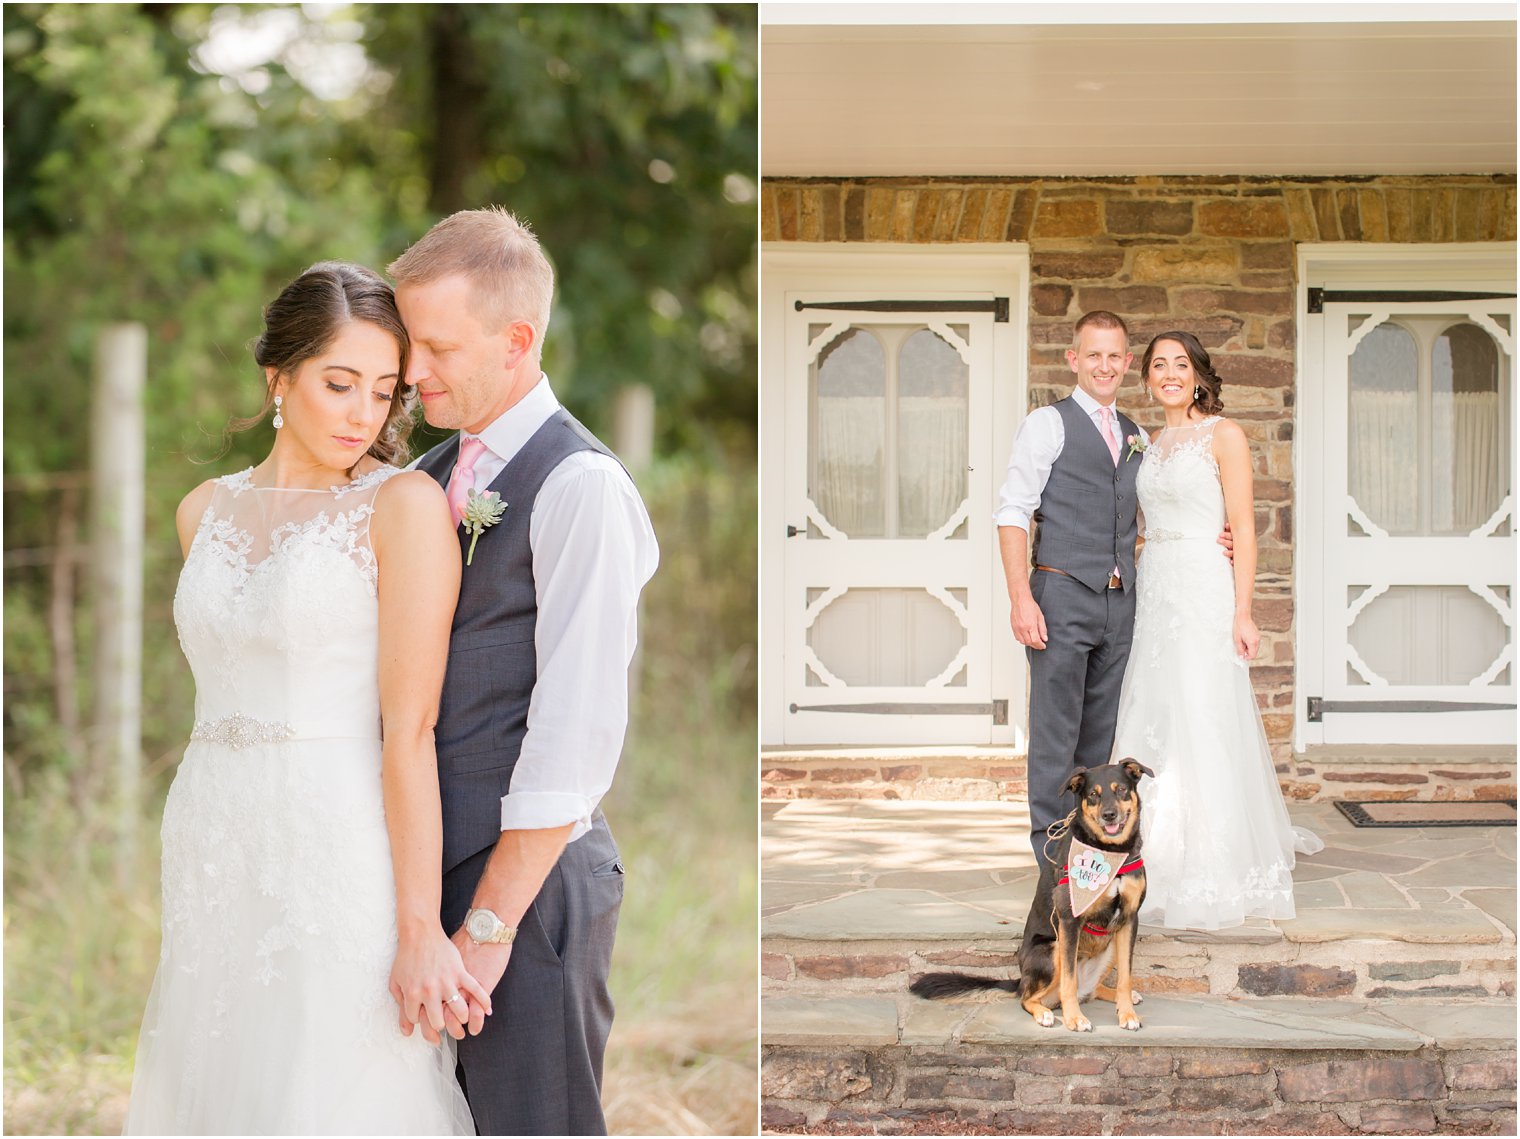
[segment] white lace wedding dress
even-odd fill
[[[1211,445],[1216,416],[1186,427],[1160,431],[1144,453],[1136,484],[1146,538],[1139,565],[1133,642],[1120,699],[1114,756],[1136,758],[1156,773],[1141,787],[1143,851],[1149,885],[1141,919],[1152,925],[1207,930],[1239,925],[1248,917],[1288,918],[1294,915],[1292,872],[1296,852],[1313,853],[1324,845],[1311,832],[1290,826],[1245,662],[1235,652],[1233,640],[1234,586],[1232,566],[1217,541],[1226,519],[1223,492]]]
[[[393,873],[382,803],[376,564],[368,536],[377,491],[397,469],[385,466],[331,492],[255,488],[247,471],[218,480],[179,579],[173,615],[196,682],[196,727],[167,799],[162,826],[162,950],[141,1031],[126,1134],[474,1134],[471,1117],[455,1080],[452,1041],[440,1049],[401,1034],[387,983],[396,945]]]

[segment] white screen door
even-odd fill
[[[1515,739],[1513,416],[1515,300],[1333,301],[1323,304],[1323,486],[1303,489],[1321,498],[1323,569],[1322,693],[1309,692],[1308,720],[1323,724],[1323,743],[1507,743]]]
[[[993,481],[991,408],[994,320],[990,295],[908,302],[815,291],[786,297],[785,373],[786,439],[784,582],[784,743],[989,743],[995,722],[1008,723],[1007,701],[995,708],[992,690],[993,561],[990,552]]]

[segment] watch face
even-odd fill
[[[478,941],[484,940],[492,935],[498,922],[489,911],[477,910],[470,915],[466,924],[467,931],[472,938]]]

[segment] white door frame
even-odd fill
[[[908,278],[928,295],[974,289],[1009,297],[1010,321],[995,325],[995,372],[991,396],[993,469],[973,476],[999,481],[1015,432],[1027,409],[1027,329],[1029,305],[1029,246],[1003,243],[932,246],[906,244],[802,243],[764,242],[761,246],[759,437],[760,493],[759,684],[761,744],[780,744],[784,737],[784,560],[787,452],[785,392],[785,295],[800,288],[835,290],[880,289],[883,277]],[[1006,590],[993,588],[993,695],[1010,698],[1009,725],[994,729],[993,742],[1023,746],[1027,738],[1024,711],[1027,676],[1023,655],[1011,634]],[[988,558],[997,583],[1003,579],[995,537],[989,549],[972,554]]]
[[[1296,365],[1293,527],[1295,536],[1294,569],[1295,658],[1294,751],[1326,742],[1324,724],[1308,722],[1307,698],[1323,690],[1325,679],[1320,640],[1326,617],[1320,588],[1327,570],[1323,545],[1324,503],[1313,480],[1319,473],[1319,453],[1323,446],[1323,425],[1311,412],[1318,402],[1310,397],[1320,391],[1324,355],[1323,320],[1309,320],[1307,291],[1312,287],[1335,289],[1420,288],[1472,291],[1514,292],[1516,283],[1516,246],[1514,242],[1413,245],[1373,243],[1301,243],[1297,250],[1297,286],[1295,291]],[[1512,457],[1511,488],[1519,486]],[[1442,713],[1447,718],[1465,713]]]

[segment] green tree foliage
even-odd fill
[[[94,343],[103,324],[139,320],[149,330],[143,744],[151,789],[161,797],[193,720],[192,684],[173,632],[172,599],[181,559],[172,519],[177,501],[200,480],[259,460],[271,442],[267,425],[221,441],[227,420],[260,407],[263,383],[247,352],[265,303],[306,264],[341,257],[380,268],[453,209],[501,203],[533,224],[560,275],[545,364],[562,399],[597,431],[608,430],[613,393],[625,383],[650,384],[657,399],[657,462],[639,478],[662,539],[662,569],[643,599],[642,675],[624,768],[609,800],[630,865],[646,867],[644,899],[626,909],[617,975],[620,1007],[638,1017],[668,1016],[672,1000],[689,999],[702,1030],[654,1033],[753,1064],[754,816],[756,9],[751,5],[395,5],[9,4],[4,6],[4,426],[6,889],[6,1110],[8,1130],[118,1129],[132,1045],[154,959],[156,875],[117,861],[103,779],[91,772],[61,710],[71,700],[88,720],[91,629],[82,562],[56,558],[72,518],[85,545]],[[664,1057],[659,1047],[641,1049],[695,1088],[696,1054]],[[754,1109],[741,1096],[723,1106],[748,1127]],[[701,815],[707,829],[672,827],[672,820]],[[735,1009],[720,1032],[711,1009]]]
[[[753,5],[362,5],[333,9],[270,6],[9,4],[4,7],[5,372],[6,715],[8,764],[25,766],[57,753],[46,559],[59,530],[59,496],[31,478],[88,468],[93,343],[105,322],[139,320],[149,329],[146,693],[148,705],[183,709],[145,724],[150,757],[180,742],[190,713],[169,610],[178,559],[172,510],[199,479],[257,460],[269,446],[267,427],[232,438],[230,454],[217,459],[227,418],[257,409],[263,392],[247,351],[267,299],[308,263],[335,256],[381,267],[453,208],[502,203],[535,225],[560,275],[545,362],[562,398],[596,430],[607,431],[615,390],[635,381],[655,389],[661,453],[703,455],[727,469],[753,469],[755,395],[756,18]],[[231,58],[257,41],[272,44],[261,57]],[[80,621],[81,653],[88,656],[88,622]]]
[[[755,12],[752,6],[658,5],[376,5],[366,21],[366,47],[397,81],[373,124],[418,142],[416,160],[428,173],[427,220],[487,202],[503,203],[530,221],[556,263],[561,291],[549,338],[550,368],[569,377],[568,397],[595,427],[612,392],[628,383],[648,383],[656,391],[665,446],[697,446],[715,430],[747,445],[756,409],[754,307],[756,100]],[[411,217],[419,182],[390,181],[393,216]]]
[[[140,320],[150,332],[146,410],[148,456],[145,699],[184,711],[145,722],[145,744],[151,756],[183,736],[189,708],[169,611],[178,556],[172,517],[177,500],[207,473],[190,462],[215,456],[226,419],[258,407],[261,388],[246,347],[259,328],[261,304],[304,265],[329,255],[378,263],[382,200],[369,176],[324,180],[321,151],[271,144],[261,124],[294,119],[309,96],[286,77],[260,101],[191,65],[191,52],[206,28],[206,13],[187,8],[161,21],[130,5],[7,5],[4,12],[6,162],[4,472],[6,550],[49,552],[57,536],[56,494],[24,493],[27,477],[88,469],[93,344],[102,324]],[[41,574],[12,571],[5,596],[7,769],[80,759],[60,754],[51,724],[55,643],[43,624],[49,582]],[[261,432],[239,437],[221,470],[264,453],[269,436]],[[89,652],[89,621],[80,619],[80,644]]]

